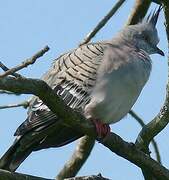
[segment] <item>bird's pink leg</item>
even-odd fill
[[[92,119],[93,124],[94,123],[96,130],[98,139],[100,140],[105,138],[109,133],[110,135],[110,126],[107,124],[101,123],[103,122],[96,120],[98,119]]]

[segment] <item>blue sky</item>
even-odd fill
[[[20,73],[27,77],[40,78],[44,72],[48,69],[53,60],[59,55],[64,52],[77,47],[80,42],[97,23],[111,8],[113,4],[112,0],[103,1],[91,0],[81,1],[76,0],[66,1],[67,0],[57,1],[53,0],[47,1],[34,0],[24,1],[20,0],[14,1],[7,0],[1,2],[0,13],[0,40],[1,44],[0,49],[0,60],[9,67],[15,66],[26,58],[30,57],[36,52],[47,45],[51,48],[49,52],[40,59],[32,66],[25,70],[21,70]],[[89,159],[79,173],[79,175],[88,175],[102,173],[103,176],[114,179],[122,179],[120,180],[133,179],[142,180],[143,178],[139,168],[111,152],[100,144],[96,143],[95,147]],[[158,112],[164,101],[167,76],[167,55],[164,57],[157,55],[153,55],[153,70],[150,78],[133,109],[148,123]],[[62,167],[64,163],[70,156],[75,146],[76,142],[58,149],[48,149],[33,153],[24,162],[17,171],[19,172],[51,178],[55,177],[57,173]],[[1,110],[0,115],[1,124],[0,129],[0,155],[2,155],[12,143],[14,139],[13,134],[15,130],[26,118],[26,111],[20,107],[15,109]],[[96,36],[93,41],[108,39],[113,37],[117,31],[123,27],[134,4],[134,0],[129,0],[122,8]],[[127,115],[124,119],[118,123],[111,126],[112,130],[128,141],[134,142],[141,128],[134,119]],[[168,138],[169,134],[168,126],[164,131],[157,136],[156,139],[159,145],[163,164],[169,168],[169,152],[168,150],[169,142]],[[166,37],[164,27],[164,18],[162,13],[158,23],[158,28],[160,39],[159,47],[167,54],[167,46]],[[31,96],[14,96],[0,95],[0,105],[18,102],[26,99]],[[155,7],[154,3],[151,8]]]

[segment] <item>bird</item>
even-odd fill
[[[86,119],[93,122],[99,139],[103,139],[110,133],[110,129],[109,125],[117,122],[125,117],[137,100],[150,75],[152,67],[152,61],[150,57],[151,54],[158,54],[164,57],[164,52],[158,48],[159,39],[156,26],[160,12],[162,8],[160,5],[159,8],[155,10],[137,24],[125,26],[112,39],[85,44],[63,54],[56,59],[54,61],[49,70],[44,74],[42,78],[64,102],[68,106],[74,110],[83,114]],[[68,144],[85,135],[84,134],[63,124],[61,119],[48,108],[39,97],[34,96],[31,100],[26,120],[19,126],[15,133],[16,138],[14,142],[4,155],[0,158],[0,168],[14,172],[26,158],[34,151],[54,147],[59,147]]]

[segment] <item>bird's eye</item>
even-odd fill
[[[149,37],[147,36],[143,36],[143,39],[148,42],[149,42]]]
[[[147,35],[145,32],[139,32],[138,36],[139,35],[138,37],[144,40],[144,41],[149,42],[150,41],[150,37],[148,36]]]

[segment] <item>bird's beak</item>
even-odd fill
[[[160,54],[161,56],[165,56],[164,52],[156,46],[155,49],[157,54]]]

